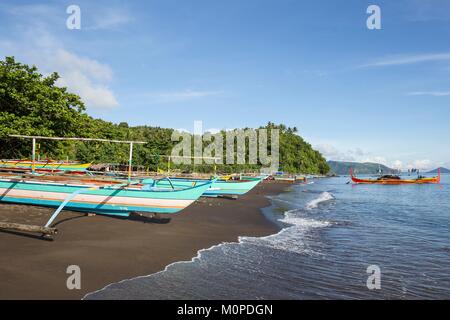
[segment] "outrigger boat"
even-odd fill
[[[71,178],[62,176],[16,176],[0,175],[0,201],[22,204],[27,204],[51,207],[58,207],[67,200],[64,209],[78,211],[120,216],[128,216],[132,212],[142,212],[172,214],[176,213],[190,205],[202,195],[211,185],[214,181],[207,181],[192,187],[180,190],[159,189],[137,182],[125,182],[118,180],[84,179]]]
[[[75,177],[51,175],[42,175],[35,172],[34,165],[32,174],[19,175],[4,173],[0,175],[0,202],[4,202],[51,207],[57,208],[45,226],[39,226],[0,222],[0,229],[9,229],[30,232],[36,232],[48,235],[56,234],[56,229],[51,227],[53,222],[63,209],[93,213],[126,217],[135,212],[157,214],[173,214],[177,213],[194,202],[213,184],[215,180],[206,181],[183,189],[168,188],[161,188],[131,180],[132,156],[133,144],[144,144],[148,142],[107,140],[103,139],[23,136],[14,135],[18,138],[28,138],[33,140],[33,164],[35,157],[35,147],[36,139],[96,141],[105,141],[117,143],[126,143],[130,145],[130,152],[128,176],[128,180],[110,180],[103,178]]]
[[[273,177],[275,181],[282,182],[294,183],[296,182],[296,178],[295,177],[281,176],[275,176]]]
[[[177,178],[169,178],[158,180],[148,179],[144,179],[142,183],[148,184],[153,187],[162,188],[168,188],[183,189],[191,187],[191,188],[208,181],[212,182],[211,186],[205,190],[202,196],[207,197],[234,196],[240,196],[246,194],[261,182],[262,178],[249,181],[219,180],[205,180],[199,179]]]
[[[381,176],[376,179],[360,179],[354,176],[352,168],[350,171],[351,180],[356,184],[384,184],[388,185],[411,184],[435,184],[440,183],[441,176],[440,169],[438,171],[438,176],[434,177],[419,177],[415,179],[401,179],[401,177],[394,175],[387,175]]]

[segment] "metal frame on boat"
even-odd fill
[[[247,193],[251,190],[257,185],[261,182],[262,178],[254,179],[249,181],[239,180],[238,181],[232,180],[206,180],[198,179],[178,178],[173,178],[157,180],[147,179],[143,180],[143,183],[148,183],[154,186],[154,187],[167,188],[171,187],[181,189],[195,186],[199,184],[205,183],[207,181],[212,181],[210,188],[206,189],[202,196],[207,197],[234,196],[241,196]]]

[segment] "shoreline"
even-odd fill
[[[265,217],[261,209],[270,206],[271,202],[268,196],[280,194],[292,184],[263,182],[248,194],[236,200],[217,198],[202,198],[169,221],[152,221],[140,219],[122,219],[98,215],[88,216],[68,211],[64,212],[56,222],[59,233],[53,241],[45,241],[31,235],[0,230],[0,299],[81,299],[88,294],[102,289],[111,284],[160,272],[173,263],[190,260],[197,255],[199,251],[226,242],[236,242],[240,236],[251,236],[260,237],[276,233],[280,230],[279,226]],[[0,220],[12,222],[42,224],[54,210],[47,208],[8,204],[0,204]],[[66,286],[67,279],[70,275],[65,272],[69,265],[79,265],[81,270],[81,290],[68,290]]]

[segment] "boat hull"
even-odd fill
[[[71,185],[65,184],[29,181],[20,181],[8,179],[0,179],[0,202],[4,202],[52,207],[59,207],[64,200],[77,190],[82,189],[63,209],[70,210],[122,216],[127,216],[132,212],[145,212],[169,214],[177,213],[191,204],[201,196],[206,189],[210,187],[210,183],[205,185],[200,185],[196,187],[183,190],[169,191],[159,191],[151,190],[140,187],[103,187],[99,188],[91,185]]]
[[[357,184],[377,184],[390,185],[411,184],[435,184],[440,182],[440,181],[437,177],[433,178],[417,179],[408,179],[400,180],[392,179],[382,180],[360,179],[353,177],[352,176],[352,181]]]

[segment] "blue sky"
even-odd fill
[[[430,168],[439,165],[450,166],[450,125],[450,2],[445,0],[347,1],[250,0],[132,1],[1,1],[0,6],[0,56],[12,55],[24,62],[36,64],[44,73],[58,71],[62,77],[60,84],[67,86],[83,98],[91,115],[115,122],[126,121],[133,125],[143,124],[166,127],[192,129],[194,120],[202,120],[205,128],[217,129],[243,127],[256,127],[270,121],[298,127],[301,134],[330,160],[378,161],[392,166]],[[81,30],[66,29],[66,7],[76,3],[81,9]],[[380,6],[382,30],[370,30],[366,28],[367,8],[371,3]]]

